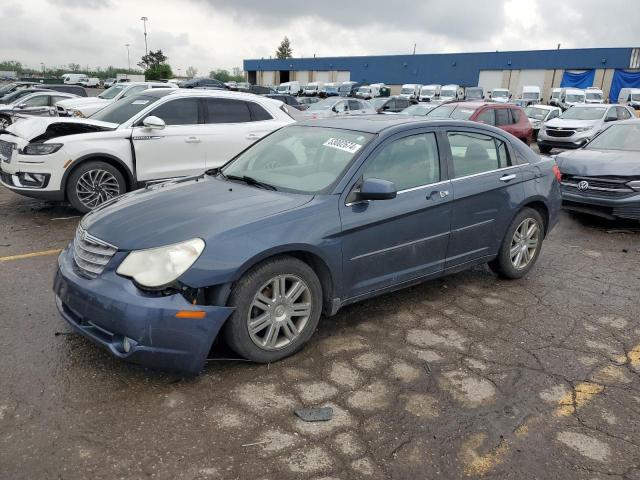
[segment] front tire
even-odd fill
[[[533,208],[526,207],[517,214],[508,227],[497,257],[488,264],[492,271],[502,277],[510,279],[522,278],[533,268],[539,256],[542,246],[545,228],[544,222],[539,212]]]
[[[82,164],[71,173],[67,182],[66,190],[67,198],[73,207],[80,212],[85,213],[90,211],[96,208],[103,203],[126,192],[126,182],[124,177],[118,169],[108,163],[100,161],[89,161]]]
[[[232,291],[229,304],[236,309],[225,325],[223,335],[230,348],[243,357],[258,363],[271,363],[289,356],[301,349],[315,332],[322,310],[322,287],[316,274],[307,264],[293,257],[281,256],[264,262],[254,267],[240,279]]]
[[[552,148],[549,146],[542,145],[538,145],[538,146],[540,153],[544,154],[548,154],[551,152]]]
[[[0,130],[6,129],[6,128],[12,124],[11,118],[7,116],[3,115],[0,115]]]

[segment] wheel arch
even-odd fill
[[[332,309],[334,293],[336,289],[336,276],[329,266],[329,262],[318,252],[306,245],[291,245],[293,246],[283,247],[263,252],[253,257],[244,263],[242,267],[237,271],[233,281],[234,284],[252,268],[261,263],[280,256],[289,256],[297,259],[307,264],[316,274],[321,283],[323,299],[323,312],[327,315],[332,314]]]
[[[125,179],[127,191],[133,190],[135,184],[135,180],[131,171],[122,160],[110,154],[98,153],[92,153],[80,157],[74,161],[71,167],[64,174],[61,183],[61,190],[63,191],[66,199],[67,184],[68,179],[72,172],[88,161],[101,161],[109,164],[116,168],[122,174]]]
[[[542,216],[544,224],[544,236],[546,237],[549,227],[550,218],[549,209],[545,201],[539,198],[532,199],[528,199],[525,203],[523,203],[513,217],[525,208],[531,208],[535,210]]]

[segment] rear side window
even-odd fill
[[[454,178],[457,178],[466,176],[495,170],[506,167],[510,164],[507,147],[503,141],[488,135],[466,132],[447,132],[454,170]],[[503,110],[508,112],[508,108]]]
[[[251,115],[252,121],[260,121],[271,120],[273,117],[261,106],[254,102],[247,102]]]
[[[625,120],[631,118],[631,114],[630,113],[626,108],[622,107],[616,107],[618,120]]]
[[[161,105],[152,111],[150,115],[152,115],[162,119],[167,125],[191,125],[198,124],[198,106],[199,100],[196,98],[183,98],[169,101]]]
[[[509,125],[513,123],[513,121],[509,109],[501,108],[495,110],[495,125],[500,126]]]
[[[251,114],[247,102],[235,100],[216,98],[206,98],[207,114],[205,118],[206,123],[212,124],[231,123],[243,123],[251,121]]]
[[[517,109],[511,109],[511,113],[513,118],[513,123],[519,123],[521,119],[521,111]]]
[[[488,109],[484,109],[476,118],[476,121],[479,122],[490,125],[495,125],[495,113],[494,115],[495,110],[490,108],[486,108]]]
[[[436,140],[433,132],[405,137],[397,140],[386,145],[368,162],[363,173],[363,178],[377,178],[393,182],[398,191],[429,184],[440,182],[439,158]]]
[[[49,102],[49,95],[39,95],[26,100],[23,102],[27,107],[31,107],[48,106]]]
[[[362,109],[361,103],[355,100],[350,100],[348,101],[349,105],[349,110],[358,110]]]

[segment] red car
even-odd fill
[[[532,142],[533,134],[533,129],[523,109],[517,105],[492,103],[488,102],[452,102],[438,106],[427,114],[427,117],[434,118],[450,118],[460,120],[468,120],[495,126],[508,132],[520,139],[528,145]]]

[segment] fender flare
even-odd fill
[[[125,179],[131,189],[135,189],[136,182],[130,168],[120,159],[110,154],[100,153],[92,153],[79,157],[78,159],[74,160],[70,168],[65,171],[61,180],[61,191],[66,192],[68,178],[71,172],[77,168],[77,166],[87,161],[94,159],[106,159],[109,161],[115,162],[125,174]]]

